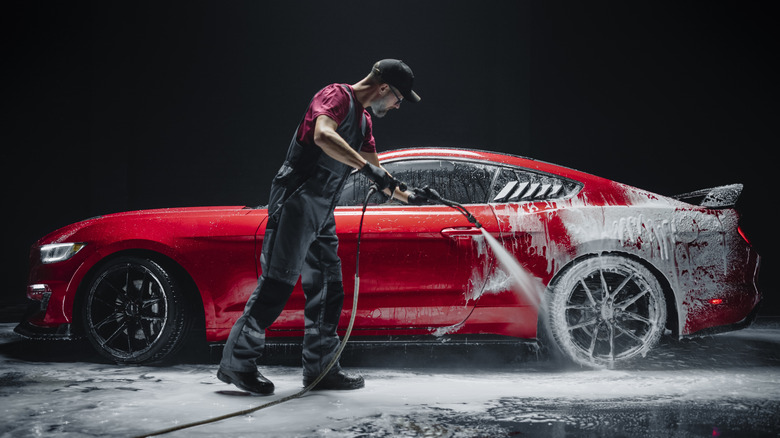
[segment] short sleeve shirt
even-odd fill
[[[298,130],[297,140],[303,144],[313,145],[315,123],[318,116],[325,115],[336,121],[340,125],[348,113],[353,91],[351,86],[345,85],[349,92],[340,84],[331,84],[319,91],[313,98],[309,106]],[[366,129],[363,143],[359,150],[365,152],[376,152],[376,145],[372,130],[372,120],[368,112],[357,101],[354,110],[358,119],[363,123],[363,114],[365,114]]]

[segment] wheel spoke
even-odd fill
[[[573,305],[565,306],[565,310],[569,310],[588,311],[596,311],[597,309],[595,305],[577,304]]]
[[[594,358],[594,354],[596,343],[598,336],[600,324],[597,324],[593,332],[588,352],[591,360]]]
[[[97,296],[95,296],[93,302],[97,302],[106,306],[107,307],[114,309],[116,308],[116,301],[113,303],[111,303],[101,297]]]
[[[125,295],[128,299],[129,297],[129,292],[131,284],[130,273],[131,275],[131,265],[127,264],[125,268],[125,282],[124,289]]]
[[[621,308],[619,309],[624,310],[629,306],[644,296],[649,293],[649,291],[645,289],[635,296],[628,299],[620,303],[615,305],[616,308]]]
[[[117,330],[112,333],[108,338],[104,339],[101,340],[101,345],[105,345],[114,340],[122,331],[122,330],[127,329],[127,322],[123,321],[117,329]]]
[[[163,301],[162,299],[158,298],[154,298],[150,299],[144,300],[141,303],[141,307],[142,309],[146,309],[153,305]]]
[[[609,336],[610,358],[611,361],[614,361],[615,357],[615,347],[614,343],[615,339],[614,332],[615,332],[613,324],[609,324],[608,327]]]
[[[109,322],[121,320],[122,315],[118,312],[115,311],[107,316],[103,319],[94,325],[95,330],[102,328],[104,325],[109,323]]]
[[[598,322],[598,319],[594,318],[594,319],[590,320],[568,327],[568,330],[571,331],[585,327],[592,325]]]
[[[634,275],[633,273],[630,275],[626,276],[620,285],[616,288],[614,290],[610,295],[612,298],[616,297],[623,288],[633,279]]]
[[[165,318],[164,317],[156,316],[140,316],[141,319],[145,321],[161,322],[165,321]]]
[[[648,325],[652,325],[654,323],[651,320],[635,313],[629,312],[623,312],[622,315],[628,318],[644,323]]]
[[[614,326],[623,333],[638,343],[642,345],[644,345],[644,340],[638,337],[630,331],[627,330],[621,327],[617,324]]]
[[[604,275],[604,271],[603,269],[599,269],[599,273],[601,284],[603,291],[602,295],[602,299],[606,299],[610,296],[609,289],[606,279]]]
[[[587,295],[589,300],[593,306],[597,306],[597,303],[588,287],[585,283],[583,279],[580,279],[580,283]]]

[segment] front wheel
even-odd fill
[[[643,265],[631,259],[615,255],[604,255],[580,261],[566,271],[553,285],[547,307],[550,332],[555,342],[565,355],[579,364],[591,367],[612,367],[644,355],[657,343],[664,330],[667,316],[665,298],[660,284],[654,275]]]
[[[101,267],[87,287],[82,304],[82,322],[84,330],[91,343],[102,356],[121,364],[133,364],[161,362],[167,359],[181,347],[191,323],[183,298],[183,294],[174,278],[155,261],[137,257],[120,257]]]

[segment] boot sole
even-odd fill
[[[327,383],[322,381],[315,386],[315,387],[311,389],[312,391],[321,390],[353,390],[360,389],[365,387],[364,381],[361,381],[350,384],[335,384]],[[314,380],[308,382],[304,380],[304,387],[308,387]]]
[[[275,388],[271,387],[270,389],[259,391],[254,390],[233,380],[232,378],[218,369],[217,378],[224,383],[231,384],[242,390],[246,391],[252,394],[259,395],[269,395],[273,394]]]

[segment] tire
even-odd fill
[[[157,263],[149,259],[137,257],[123,257],[110,261],[97,272],[87,287],[82,304],[82,323],[85,334],[95,349],[103,356],[119,364],[151,364],[166,361],[181,347],[192,324],[192,319],[183,300],[183,292],[173,277]]]
[[[615,367],[646,355],[657,343],[665,329],[667,315],[664,293],[656,277],[645,267],[637,261],[617,255],[602,255],[577,262],[554,283],[548,301],[548,313],[549,329],[556,344],[568,358],[581,365],[594,368]]]

